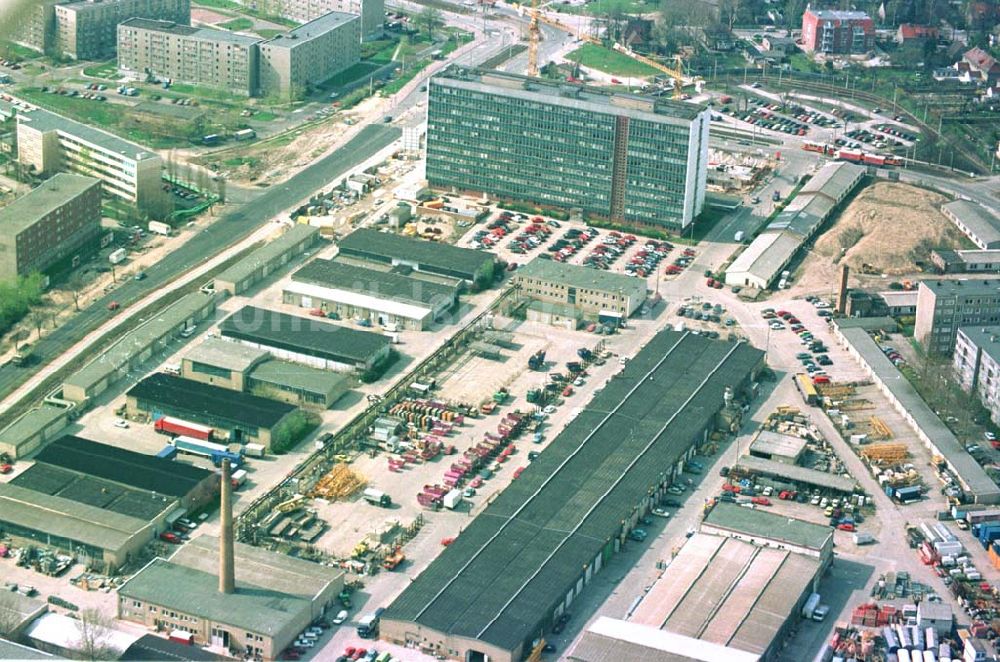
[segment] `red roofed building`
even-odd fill
[[[980,48],[976,47],[964,53],[962,60],[968,67],[969,72],[972,79],[988,84],[992,84],[1000,79],[1000,63],[987,52]]]
[[[862,54],[871,50],[874,42],[875,32],[873,21],[864,11],[814,10],[809,9],[803,15],[801,35],[804,51],[828,54]]]
[[[910,24],[901,24],[898,29],[896,37],[897,43],[903,44],[908,42],[932,39],[936,40],[939,36],[939,32],[938,28],[926,26]]]

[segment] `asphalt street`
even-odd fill
[[[125,307],[143,297],[180,274],[241,240],[274,217],[338,178],[400,137],[401,129],[392,126],[370,125],[341,148],[301,171],[282,184],[267,189],[253,200],[222,216],[213,224],[190,239],[181,250],[171,253],[155,265],[146,270],[147,278],[141,281],[128,280],[34,344],[34,353],[43,364],[65,351],[108,318],[108,304],[114,301]],[[36,367],[20,368],[7,364],[0,367],[0,398],[5,397],[29,376]]]

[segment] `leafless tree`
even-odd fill
[[[76,650],[82,659],[91,661],[104,660],[117,660],[122,651],[116,650],[110,641],[114,629],[112,619],[97,609],[85,609],[80,613],[79,622],[79,640],[76,645]]]

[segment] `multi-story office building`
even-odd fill
[[[385,18],[385,0],[242,0],[242,4],[254,9],[304,23],[308,22],[333,11],[361,15],[361,34],[363,40],[376,39],[382,35]]]
[[[61,260],[89,252],[96,248],[100,232],[101,204],[100,181],[89,177],[60,173],[47,180],[35,189],[0,209],[0,280],[8,280],[37,271],[43,271]]]
[[[708,157],[709,113],[704,106],[628,94],[493,71],[467,69],[453,66],[431,79],[428,106],[427,153],[427,179],[433,187],[487,194],[505,200],[526,201],[548,207],[581,210],[585,215],[640,226],[680,230],[692,224],[704,205]]]
[[[17,115],[17,134],[18,160],[41,174],[60,172],[71,172],[99,179],[106,193],[151,211],[162,198],[161,180],[162,160],[156,153],[100,130],[41,109],[35,109]]]
[[[120,70],[213,87],[251,96],[257,93],[258,45],[261,39],[227,31],[191,27],[170,22],[140,18],[133,18],[118,25],[118,66]]]
[[[54,34],[55,47],[61,55],[77,59],[101,59],[113,56],[116,48],[118,24],[132,18],[144,18],[164,20],[186,25],[190,24],[191,13],[190,0],[107,0],[101,1],[84,0],[55,5]]]
[[[874,44],[875,30],[873,20],[863,11],[822,10],[808,9],[804,14],[802,21],[802,43],[805,51],[827,54],[862,54],[871,50]]]
[[[309,86],[322,83],[360,60],[360,40],[361,18],[356,15],[337,12],[330,12],[285,34],[279,35],[259,45],[260,53],[259,70],[261,94],[286,99],[302,98]]]
[[[971,326],[991,326],[1000,324],[1000,278],[987,279],[951,280],[926,280],[921,282],[918,289],[917,306],[914,336],[929,354],[951,354],[954,348],[959,327]]]
[[[953,361],[956,377],[963,390],[977,393],[984,407],[988,409],[993,423],[1000,424],[1000,325],[986,327],[961,327],[957,333]]]

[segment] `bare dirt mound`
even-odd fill
[[[847,207],[829,230],[816,241],[814,253],[829,263],[849,265],[855,273],[875,271],[889,275],[911,274],[919,270],[918,262],[926,263],[933,248],[962,248],[964,238],[954,225],[941,214],[939,206],[948,200],[940,194],[905,184],[885,182],[878,182],[862,191]]]

